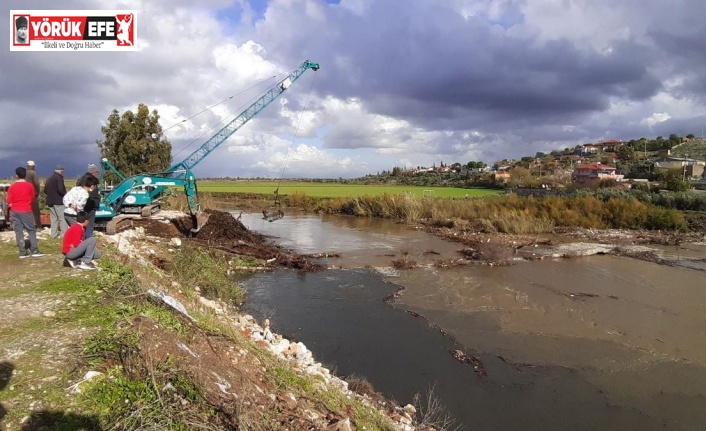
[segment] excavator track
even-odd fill
[[[119,232],[129,229],[133,227],[133,217],[129,216],[117,216],[112,219],[106,224],[106,235],[113,235]]]
[[[151,204],[153,205],[148,205],[142,208],[141,212],[141,216],[146,218],[158,212],[161,208],[159,204]]]

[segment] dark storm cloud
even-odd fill
[[[523,117],[567,115],[605,109],[611,97],[643,100],[652,96],[661,89],[661,82],[647,70],[649,49],[634,41],[619,42],[609,54],[581,50],[568,41],[562,40],[540,43],[531,39],[519,39],[477,19],[465,21],[456,13],[442,9],[433,15],[423,15],[430,20],[420,27],[414,23],[414,6],[410,5],[394,17],[382,11],[372,10],[364,17],[348,17],[333,37],[321,38],[331,45],[321,50],[331,53],[339,52],[348,58],[346,64],[354,65],[352,70],[338,67],[335,61],[323,64],[334,70],[326,74],[327,90],[342,97],[353,95],[371,101],[371,109],[387,115],[404,117],[432,128],[438,120],[454,115],[461,124],[467,115],[492,116],[497,121]],[[355,73],[354,83],[340,78]],[[387,97],[397,102],[388,103]]]
[[[554,1],[433,0],[351,0],[333,4],[320,0],[269,1],[253,14],[242,1],[218,0],[199,2],[182,0],[139,3],[141,51],[133,53],[0,53],[0,171],[31,158],[48,167],[57,156],[79,160],[61,162],[81,174],[87,161],[97,162],[100,127],[112,109],[136,109],[138,102],[160,110],[163,127],[179,124],[166,133],[174,145],[175,160],[181,160],[217,131],[226,112],[236,115],[247,105],[232,101],[182,124],[178,121],[306,59],[322,63],[320,72],[308,72],[285,96],[266,109],[236,134],[238,149],[222,147],[198,166],[207,176],[279,171],[296,139],[320,137],[318,143],[299,149],[299,157],[312,157],[310,166],[301,169],[337,173],[342,151],[325,154],[325,150],[344,149],[354,157],[366,157],[351,163],[363,169],[381,170],[400,160],[414,164],[512,157],[604,139],[700,133],[706,111],[706,59],[702,48],[706,25],[706,3],[701,0]],[[98,7],[91,1],[62,3],[35,0],[21,6],[36,9],[89,9]],[[9,45],[9,19],[0,21],[0,44]],[[139,7],[128,3],[105,6],[131,9]],[[5,17],[12,6],[4,5]]]
[[[705,58],[699,54],[699,34],[704,34],[704,25],[693,12],[704,9],[703,2],[679,1],[668,6],[653,2],[625,3],[619,11],[626,19],[608,31],[617,34],[602,48],[571,38],[571,34],[549,38],[532,29],[514,10],[507,12],[514,17],[513,24],[505,28],[480,16],[464,17],[447,2],[410,2],[401,7],[397,1],[367,2],[368,9],[361,15],[339,7],[326,9],[327,20],[310,20],[304,33],[295,21],[286,26],[285,17],[301,6],[301,2],[292,2],[290,10],[270,10],[256,28],[261,41],[265,39],[271,55],[285,57],[297,52],[316,53],[324,71],[321,85],[328,92],[342,99],[353,97],[361,100],[370,112],[408,121],[429,130],[479,130],[486,136],[506,132],[521,133],[525,142],[596,139],[612,131],[624,135],[607,137],[629,138],[636,133],[651,133],[639,120],[661,110],[650,106],[650,99],[668,90],[673,97],[700,98],[703,94],[703,74],[677,71],[687,79],[682,86],[665,88],[671,76],[665,66],[678,52],[693,57],[682,64],[700,63]],[[610,121],[596,122],[593,127],[585,123],[604,112],[606,116],[616,101],[622,104],[645,104],[644,111],[634,113],[645,117],[621,120],[625,127],[606,128]],[[326,146],[332,148],[352,148],[378,145],[373,139],[366,144],[366,132],[337,131],[327,134]],[[598,26],[608,18],[598,6],[593,17],[589,8],[581,27]],[[660,22],[677,21],[688,14],[691,30],[677,30]],[[550,137],[544,124],[557,124],[556,130]],[[683,123],[667,122],[663,126],[685,127]],[[648,27],[647,34],[639,34],[640,24]],[[625,29],[637,24],[632,31],[625,33]]]
[[[74,103],[95,103],[95,97],[90,97],[107,87],[117,87],[117,83],[114,77],[99,71],[86,71],[85,64],[63,63],[46,58],[18,56],[0,68],[0,81],[13,84],[0,87],[0,100],[12,100],[16,103],[49,109],[68,109],[75,107]],[[93,56],[96,62],[100,61],[101,55]],[[67,104],[68,99],[73,102]]]

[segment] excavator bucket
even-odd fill
[[[263,216],[263,220],[267,220],[268,222],[272,222],[280,219],[284,217],[284,213],[280,208],[280,210],[269,212],[267,210],[263,210],[262,212]]]
[[[194,227],[192,227],[191,232],[195,234],[196,233],[208,222],[210,215],[211,214],[202,211],[198,212],[192,220],[196,220],[195,221]]]

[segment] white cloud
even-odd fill
[[[650,127],[654,126],[656,124],[666,121],[672,117],[667,113],[654,113],[649,117],[642,120],[641,119],[641,124],[644,124]]]

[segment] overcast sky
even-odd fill
[[[0,141],[0,177],[11,177],[15,167],[35,159],[41,176],[50,174],[57,162],[66,166],[67,178],[83,173],[88,162],[98,163],[100,130],[112,109],[135,111],[139,102],[159,111],[176,163],[189,155],[219,129],[219,121],[243,110],[254,94],[242,92],[308,60],[321,63],[319,72],[308,71],[289,90],[194,168],[197,177],[356,177],[400,167],[481,160],[488,163],[602,140],[694,134],[700,136],[706,124],[706,0],[259,0],[61,1],[60,9],[136,9],[139,52],[10,52],[10,10],[59,9],[55,0],[7,0],[3,4],[5,18],[0,29]],[[193,115],[232,96],[237,97],[201,114]]]

